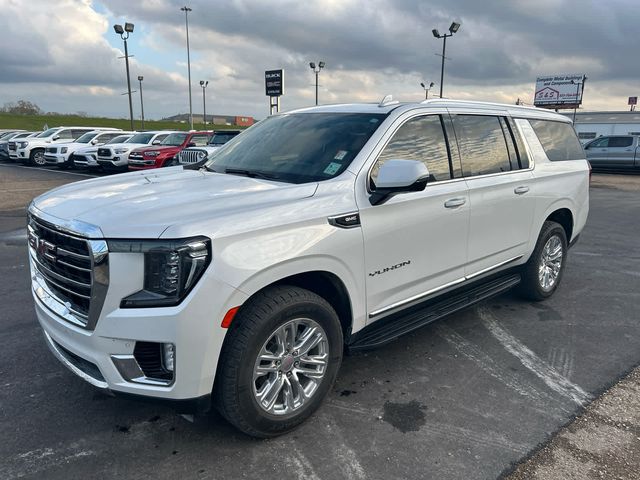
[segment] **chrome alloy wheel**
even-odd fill
[[[274,415],[286,415],[297,411],[311,399],[316,392],[327,370],[329,355],[329,345],[325,331],[316,321],[306,318],[297,318],[286,323],[271,333],[261,349],[254,365],[253,382],[253,391],[255,399],[263,410]]]
[[[40,166],[45,165],[44,153],[39,151],[35,153],[34,152],[33,160],[35,164]]]
[[[541,253],[541,256],[538,273],[539,282],[543,290],[548,291],[552,289],[556,285],[562,265],[563,257],[563,247],[561,239],[558,235],[552,235],[547,241]]]

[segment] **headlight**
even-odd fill
[[[197,155],[198,159],[202,159],[207,156],[206,152],[202,151],[200,151]]]
[[[113,240],[108,242],[110,252],[119,253],[144,253],[144,285],[143,289],[121,300],[121,308],[174,306],[180,303],[188,294],[200,278],[211,261],[211,247],[210,240],[204,236],[185,239],[173,240]]]
[[[151,157],[155,157],[159,155],[161,153],[158,151],[148,151],[150,152],[145,152],[144,155]]]
[[[68,149],[68,147],[61,147],[61,152],[59,152],[63,154],[67,153]]]
[[[19,142],[18,145],[19,148],[25,148],[30,144],[27,142]]]
[[[123,154],[128,152],[130,150],[126,148],[117,148],[119,149],[115,149],[115,153],[118,154]]]

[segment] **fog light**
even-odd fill
[[[170,372],[174,372],[175,358],[175,348],[174,344],[168,343],[164,343],[162,346],[163,361],[163,365],[166,370]]]

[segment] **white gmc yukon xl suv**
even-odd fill
[[[431,99],[420,104],[381,103],[323,106],[270,116],[225,145],[200,170],[175,167],[87,180],[57,188],[35,199],[29,207],[28,237],[32,286],[38,318],[52,353],[76,374],[100,389],[168,401],[183,411],[205,411],[212,402],[231,423],[251,436],[268,437],[289,431],[312,414],[332,387],[345,351],[372,348],[455,311],[516,286],[530,300],[544,300],[556,291],[566,266],[568,249],[583,229],[588,213],[589,166],[570,121],[549,111],[515,106]]]

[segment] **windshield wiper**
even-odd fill
[[[276,180],[280,178],[279,176],[271,173],[266,172],[243,169],[229,168],[224,169],[224,173],[228,174],[245,176],[252,178],[257,178],[271,180]]]

